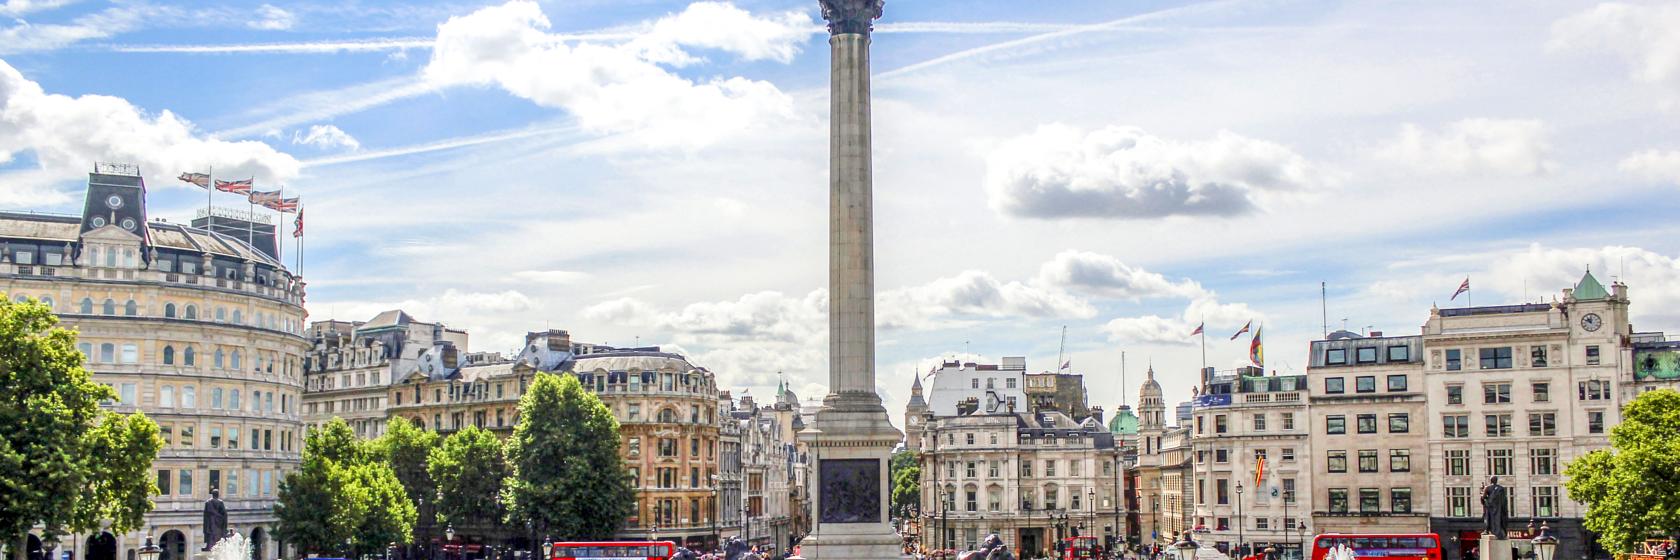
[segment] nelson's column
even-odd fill
[[[799,435],[811,448],[816,464],[814,499],[816,506],[813,532],[802,542],[802,555],[813,560],[884,559],[902,557],[901,542],[888,520],[888,459],[901,434],[891,423],[874,386],[874,315],[869,50],[872,21],[881,16],[884,0],[818,0],[831,35],[830,236],[830,351],[829,392],[811,427]]]

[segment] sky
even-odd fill
[[[1030,371],[1055,370],[1060,359],[1085,376],[1093,405],[1130,403],[1151,366],[1172,403],[1189,399],[1198,368],[1246,365],[1250,336],[1230,337],[1250,320],[1263,334],[1266,370],[1302,374],[1309,342],[1334,329],[1416,335],[1432,307],[1550,301],[1585,272],[1628,283],[1635,330],[1680,333],[1680,160],[1680,2],[990,1],[888,0],[872,40],[878,387],[898,422],[913,378],[943,360],[1027,356]],[[816,1],[665,2],[652,0],[228,2],[0,0],[0,209],[75,213],[92,161],[137,162],[146,176],[152,217],[186,221],[206,203],[204,192],[173,177],[206,170],[302,197],[308,234],[282,251],[307,279],[309,319],[365,320],[392,307],[471,331],[470,350],[512,351],[527,331],[560,327],[584,342],[667,346],[718,374],[722,388],[768,395],[781,379],[806,399],[826,393],[828,51]],[[244,201],[218,192],[212,203],[238,208]]]

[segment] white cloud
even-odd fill
[[[1669,182],[1680,185],[1680,150],[1659,151],[1655,150],[1646,150],[1629,156],[1621,161],[1618,166],[1620,170],[1648,180]]]
[[[270,4],[264,3],[256,11],[256,19],[247,22],[247,26],[254,29],[267,30],[286,30],[292,28],[295,22],[295,17],[290,12]]]
[[[1112,319],[1098,329],[1109,336],[1110,341],[1140,343],[1189,344],[1195,340],[1191,335],[1194,325],[1186,326],[1182,320],[1161,317],[1155,314],[1137,317],[1127,317]]]
[[[1142,219],[1181,215],[1240,215],[1260,210],[1272,194],[1305,190],[1325,183],[1321,173],[1302,157],[1284,146],[1222,131],[1211,141],[1181,142],[1153,136],[1138,128],[1112,126],[1088,132],[1072,126],[1055,124],[1040,126],[1035,132],[1003,142],[988,156],[985,183],[991,208],[1003,214],[1035,218],[1084,217],[1118,219]]]
[[[356,151],[360,149],[360,143],[352,136],[333,125],[311,125],[306,132],[302,131],[295,131],[291,140],[293,144],[309,145],[324,149],[343,148],[349,151]]]
[[[284,181],[298,175],[299,161],[259,141],[228,142],[210,138],[195,129],[191,123],[166,110],[152,115],[116,96],[86,95],[74,98],[47,92],[6,63],[0,60],[0,161],[7,161],[24,151],[32,154],[40,171],[39,178],[48,182],[61,181],[85,172],[94,161],[112,161],[138,164],[154,186],[173,183],[171,179],[180,172],[202,170],[213,165],[219,174],[254,176],[262,182]],[[7,179],[23,181],[32,176],[13,172],[4,175]]]
[[[1680,28],[1680,3],[1655,3],[1643,4],[1608,2],[1559,20],[1552,25],[1550,47],[1557,50],[1609,51],[1625,59],[1631,66],[1632,77],[1638,81],[1672,87],[1680,94],[1680,35],[1674,32]]]
[[[800,46],[817,28],[808,15],[799,11],[791,11],[759,17],[725,2],[694,2],[681,12],[658,20],[648,25],[643,33],[631,40],[627,46],[636,51],[641,58],[650,62],[678,66],[692,64],[702,60],[684,51],[683,47],[713,49],[736,54],[747,60],[773,60],[787,64],[800,50]]]
[[[877,294],[877,324],[883,328],[904,328],[923,329],[958,326],[941,321],[986,318],[1086,318],[1095,316],[1096,310],[1088,302],[1057,289],[1018,281],[1002,282],[983,270],[967,270],[950,277],[940,278],[923,285],[885,291]]]
[[[452,328],[466,329],[471,337],[468,349],[496,351],[519,347],[523,331],[534,327],[525,320],[524,313],[538,306],[540,302],[517,290],[489,291],[467,291],[450,288],[440,293],[397,301],[369,301],[311,302],[311,310],[331,309],[327,316],[314,319],[366,320],[385,310],[400,309],[421,320],[440,322]]]
[[[7,16],[21,16],[31,12],[48,10],[64,6],[72,3],[77,0],[7,0],[0,4],[0,15]]]
[[[142,5],[134,6],[119,6],[80,16],[64,24],[35,24],[19,19],[10,27],[0,28],[0,55],[56,49],[86,40],[110,37],[138,28],[148,18],[165,17],[166,10]],[[37,4],[25,2],[19,6],[32,9]]]
[[[513,279],[520,282],[563,285],[577,283],[589,277],[587,273],[559,270],[525,270],[516,272],[512,275]]]
[[[792,50],[795,36],[803,41],[804,35],[769,31],[767,26],[790,24],[791,16],[781,15],[773,19],[751,18],[720,7],[702,8],[697,16],[687,12],[653,23],[653,31],[624,43],[611,45],[586,42],[569,45],[547,32],[551,24],[534,2],[518,0],[484,9],[440,23],[432,56],[422,75],[434,86],[494,85],[537,104],[567,110],[585,129],[595,133],[626,134],[643,146],[659,148],[699,148],[746,129],[794,118],[791,99],[769,82],[733,77],[696,82],[676,75],[659,65],[673,61],[680,46],[694,45],[714,47],[743,56],[778,58]],[[694,21],[708,21],[732,26],[701,34],[693,31]],[[743,28],[753,32],[726,40],[721,37]]]
[[[1069,250],[1058,254],[1050,261],[1042,265],[1035,281],[1040,284],[1107,297],[1137,299],[1149,297],[1196,297],[1207,293],[1200,285],[1190,280],[1172,282],[1161,274],[1128,265],[1113,256],[1083,251]]]
[[[1198,325],[1205,325],[1206,334],[1215,338],[1233,333],[1252,320],[1255,326],[1264,325],[1267,316],[1242,303],[1221,303],[1210,293],[1190,302],[1180,317],[1168,318],[1155,315],[1115,318],[1102,325],[1099,330],[1107,334],[1110,341],[1119,342],[1175,344],[1191,344],[1198,339],[1191,334]]]
[[[1545,125],[1538,120],[1473,118],[1453,122],[1439,132],[1428,131],[1414,124],[1403,125],[1397,138],[1378,149],[1376,153],[1379,158],[1407,166],[1412,170],[1437,173],[1486,173],[1510,175],[1544,175],[1556,169]]]

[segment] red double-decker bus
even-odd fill
[[[1325,534],[1314,537],[1310,560],[1339,560],[1333,555],[1338,546],[1344,545],[1352,549],[1354,558],[1361,560],[1369,559],[1386,560],[1441,560],[1442,554],[1438,535],[1431,533],[1412,534]]]
[[[658,541],[638,542],[625,541],[621,542],[556,542],[544,546],[549,560],[666,560],[675,554],[675,543],[667,541]]]

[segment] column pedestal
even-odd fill
[[[890,455],[903,435],[891,425],[884,409],[877,403],[871,411],[866,405],[860,410],[845,410],[835,406],[825,407],[817,413],[811,427],[800,433],[800,439],[809,446],[815,466],[810,480],[813,503],[813,532],[801,542],[801,556],[809,560],[879,560],[904,558],[902,538],[891,525],[887,507],[891,491],[889,473]]]
[[[1512,547],[1510,541],[1506,539],[1497,538],[1493,535],[1485,534],[1481,536],[1478,551],[1478,560],[1513,560]]]

